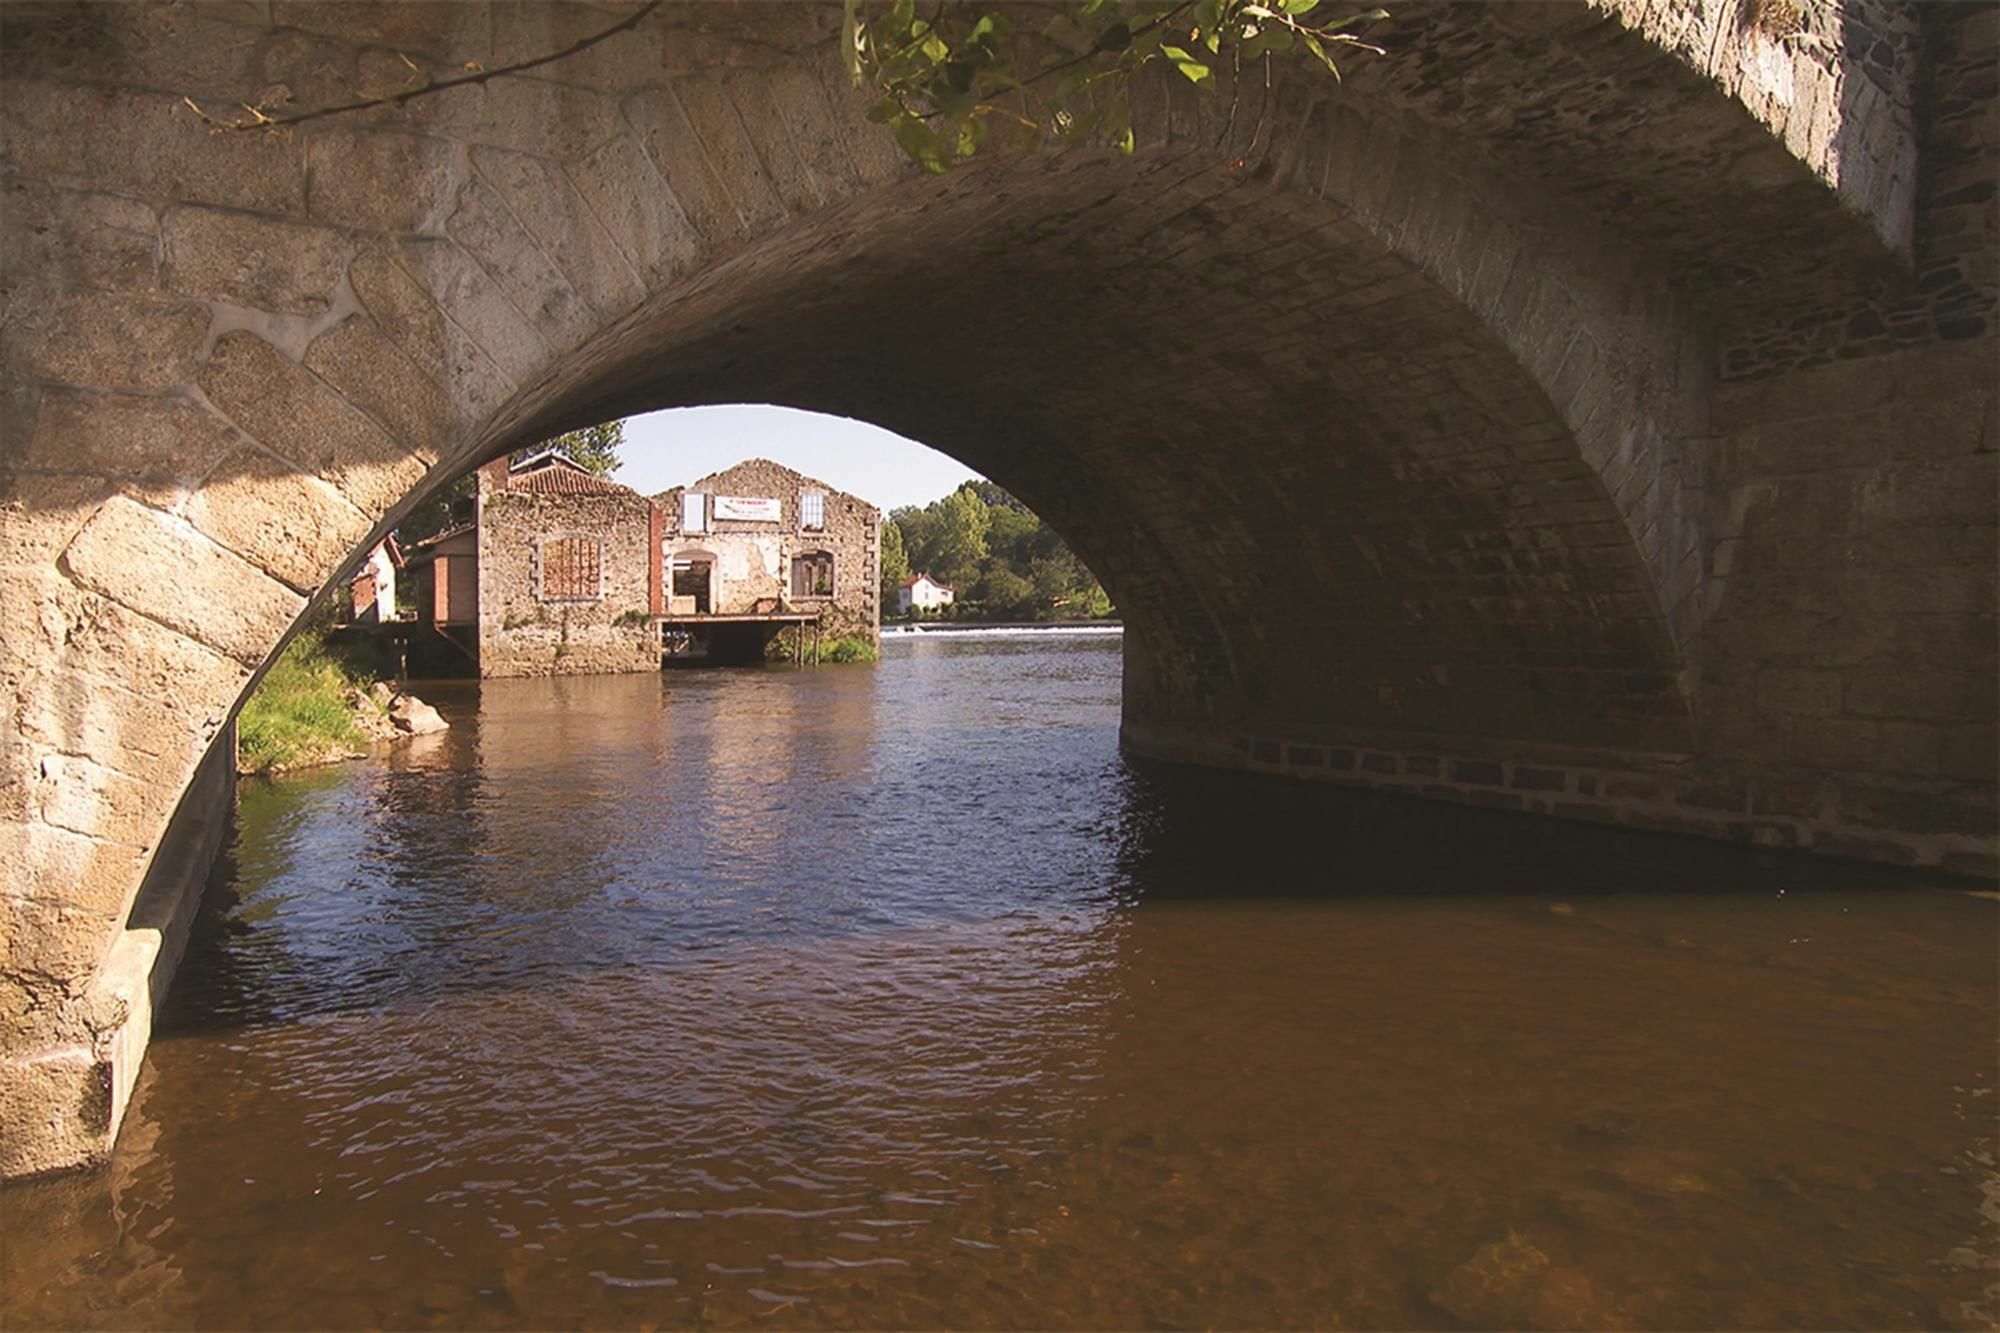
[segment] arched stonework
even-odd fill
[[[1734,5],[1399,5],[1386,59],[1358,62],[1343,86],[1295,69],[1230,110],[1168,78],[1140,89],[1137,156],[1075,151],[919,178],[851,102],[825,6],[676,7],[557,66],[269,136],[210,134],[181,101],[226,107],[281,85],[303,106],[479,63],[489,68],[562,45],[615,20],[602,5],[278,4],[4,9],[5,308],[0,364],[8,510],[0,537],[0,669],[13,699],[0,850],[12,868],[0,994],[2,1170],[35,1170],[105,1150],[165,966],[135,944],[134,897],[198,761],[313,594],[423,495],[513,445],[612,414],[703,402],[770,401],[871,419],[954,454],[1011,488],[1074,542],[1128,617],[1125,740],[1137,752],[1517,808],[1992,873],[1992,385],[1992,189],[1991,91],[1976,82],[1992,24],[1935,22],[1852,0],[1843,22],[1882,30],[1855,58],[1759,33]],[[1891,334],[1841,332],[1892,293]],[[1948,150],[1919,187],[1919,122]],[[1901,575],[1852,568],[1881,548]]]

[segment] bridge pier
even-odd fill
[[[57,1039],[0,1056],[0,1181],[100,1163],[109,1155],[124,1119],[151,1038],[154,1021],[180,961],[210,873],[228,835],[235,810],[236,727],[232,721],[218,736],[197,768],[164,833],[122,929],[115,934]]]

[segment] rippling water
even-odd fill
[[[243,786],[238,821],[109,1171],[1,1193],[0,1320],[12,1327],[1053,1326],[1992,1327],[1995,1317],[1996,903],[1885,874],[1661,839],[1127,765],[1117,754],[1117,643],[922,640],[870,667],[490,683],[439,698],[455,729],[380,760]]]

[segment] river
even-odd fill
[[[241,786],[238,816],[109,1170],[1,1193],[0,1324],[104,1327],[1992,1327],[1996,1303],[1995,1046],[2000,904],[1915,877],[1648,836],[1130,764],[1117,754],[1118,641],[1029,639],[892,643],[878,666],[489,683],[437,692],[454,730],[377,759]]]

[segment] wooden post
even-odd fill
[[[821,647],[821,626],[817,618],[814,622],[813,649],[813,664],[815,668],[820,665]]]

